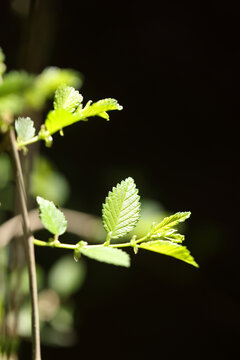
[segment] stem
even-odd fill
[[[40,240],[34,238],[34,245],[45,247],[60,248],[74,250],[78,247],[77,243],[76,245],[68,244],[52,241],[47,242]]]
[[[40,240],[34,238],[34,245],[45,247],[59,248],[73,250],[77,249],[80,246],[77,244],[70,244],[62,243],[58,241],[48,241],[48,242]],[[111,248],[116,248],[131,247],[133,246],[132,242],[123,243],[106,245],[106,242],[102,244],[92,245],[84,245],[84,249],[85,248],[102,247],[107,246]],[[148,237],[148,235],[147,235],[135,241],[135,244],[145,241]]]
[[[23,227],[25,249],[28,268],[30,289],[31,304],[32,312],[32,360],[41,360],[40,337],[39,317],[38,304],[37,278],[36,273],[36,267],[34,250],[33,237],[31,231],[26,201],[26,192],[24,184],[22,169],[19,156],[15,134],[13,129],[11,126],[10,131],[10,140],[12,149],[13,159],[15,167],[16,176],[16,180],[19,196],[21,213],[23,221],[22,225]]]
[[[23,147],[34,143],[40,140],[39,135],[35,136],[29,140],[28,140],[24,142],[18,143],[18,147],[19,149]]]

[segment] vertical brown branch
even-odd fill
[[[38,297],[37,284],[36,267],[34,250],[33,237],[31,231],[27,208],[27,200],[23,177],[22,169],[19,156],[18,150],[16,144],[16,140],[15,133],[12,127],[10,130],[10,139],[12,150],[14,164],[15,168],[16,180],[19,197],[20,206],[22,218],[22,222],[24,237],[25,249],[28,268],[29,276],[30,291],[32,314],[32,355],[33,360],[41,360],[40,339],[39,315],[38,306]]]

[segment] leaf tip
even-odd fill
[[[42,197],[38,196],[37,195],[36,200],[38,204],[39,205],[40,205],[43,199]]]

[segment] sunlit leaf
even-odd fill
[[[54,108],[55,110],[59,109],[63,109],[68,111],[70,112],[74,112],[78,106],[79,106],[83,99],[82,95],[76,90],[72,87],[64,85],[58,88],[55,93],[54,104]]]
[[[45,125],[47,129],[51,135],[67,126],[68,126],[74,123],[78,120],[74,114],[64,109],[59,109],[51,111],[47,114],[47,118],[45,122]]]
[[[167,216],[167,213],[159,202],[152,200],[144,198],[145,199],[141,199],[141,217],[139,221],[134,229],[129,235],[130,237],[136,234],[138,238],[144,237],[149,231],[149,230],[152,226],[153,223],[160,223],[163,219],[163,218]]]
[[[34,137],[35,133],[35,129],[33,121],[28,117],[24,118],[25,117],[19,117],[15,122],[15,127],[17,134],[17,139],[19,143],[26,141]]]
[[[177,233],[171,233],[173,234],[166,235],[165,238],[173,242],[180,243],[181,243],[185,240],[185,236],[181,234]]]
[[[82,109],[82,104],[79,105],[75,112],[73,112],[75,107],[76,103],[82,101],[81,95],[72,88],[72,90],[67,90],[67,94],[69,91],[69,96],[63,92],[62,98],[59,98],[59,102],[57,101],[58,95],[57,95],[59,90],[57,90],[55,100],[54,111],[50,111],[47,116],[45,123],[47,129],[51,135],[67,126],[82,120],[87,120],[88,117],[99,116],[109,120],[109,117],[106,111],[113,110],[121,110],[122,106],[119,105],[115,99],[109,99],[101,100],[95,103],[91,104],[91,101],[88,102],[86,106]],[[71,96],[73,96],[72,99],[73,102],[71,102]]]
[[[67,222],[63,213],[58,209],[56,207],[52,201],[49,201],[44,199],[39,196],[38,195],[37,200],[39,206],[40,214],[40,218],[45,228],[53,234],[56,235],[62,235],[66,230],[67,226]]]
[[[180,222],[184,222],[186,219],[190,217],[191,213],[191,212],[187,211],[189,212],[178,212],[168,217],[164,218],[162,222],[154,227],[151,233],[154,234],[159,234],[160,237],[161,235],[162,234],[167,233],[167,231],[171,229],[175,226],[179,224]]]
[[[104,118],[109,121],[109,116],[106,111],[117,110],[122,110],[122,106],[118,104],[117,100],[111,98],[107,98],[94,103],[89,102],[85,107],[85,108],[78,110],[77,111],[80,120],[81,119],[82,119],[94,116],[99,116]]]
[[[111,248],[107,246],[100,246],[98,247],[82,248],[80,249],[82,254],[88,257],[98,261],[120,266],[127,267],[131,266],[130,265],[130,256],[125,252],[119,249],[113,248]]]
[[[192,256],[191,255],[189,251],[186,247],[169,241],[162,240],[158,240],[156,241],[151,241],[142,243],[137,247],[142,248],[151,251],[174,257],[178,259],[188,263],[196,267],[199,267]]]
[[[104,228],[112,239],[116,239],[125,235],[132,230],[135,226],[140,216],[140,198],[133,179],[130,177],[125,180],[112,189],[112,192],[109,192],[108,196],[105,201],[105,204],[103,204],[102,216]]]

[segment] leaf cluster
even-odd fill
[[[38,75],[28,73],[22,70],[17,71],[15,70],[5,73],[6,69],[6,66],[4,62],[5,57],[0,47],[0,128],[2,132],[8,131],[9,115],[17,116],[24,112],[26,113],[32,110],[42,110],[46,103],[53,95],[57,88],[64,83],[77,88],[81,88],[83,76],[80,73],[71,69],[62,69],[55,67],[47,67],[43,72]]]
[[[76,90],[72,87],[64,85],[61,85],[55,93],[54,104],[54,110],[50,111],[46,119],[45,124],[46,128],[50,135],[51,135],[59,131],[61,132],[63,128],[70,125],[82,120],[86,121],[90,117],[97,116],[105,118],[107,120],[109,120],[109,116],[106,111],[115,110],[121,110],[122,108],[115,99],[108,98],[94,103],[92,101],[88,101],[84,108],[82,104],[83,99],[82,95]]]
[[[92,103],[92,101],[88,101],[84,108],[82,105],[83,98],[79,91],[72,87],[65,84],[63,84],[56,89],[53,106],[54,110],[49,111],[44,124],[42,126],[38,134],[35,137],[35,130],[33,122],[29,117],[27,118],[19,117],[15,122],[15,129],[17,133],[17,137],[19,149],[23,149],[26,153],[26,146],[39,140],[44,140],[47,146],[52,146],[52,135],[58,131],[63,135],[63,128],[80,121],[86,121],[89,117],[98,116],[109,120],[109,116],[107,112],[113,110],[121,110],[122,106],[118,104],[117,100],[109,98]]]
[[[134,230],[140,217],[141,206],[137,188],[132,178],[128,177],[110,191],[103,205],[102,214],[103,226],[107,234],[105,243],[97,245],[90,245],[83,241],[74,245],[64,244],[59,241],[59,237],[67,231],[67,221],[63,213],[52,202],[37,195],[37,201],[39,208],[41,221],[46,229],[55,236],[47,243],[35,239],[36,245],[73,249],[75,261],[82,255],[104,262],[127,267],[130,266],[130,255],[119,248],[132,247],[136,255],[139,249],[143,249],[171,256],[197,267],[197,264],[186,247],[182,245],[185,236],[180,234],[175,227],[190,217],[191,212],[180,212],[165,218],[158,224],[152,224],[151,228],[148,233],[139,238],[134,234],[127,243],[115,241],[121,239]],[[83,96],[75,88],[80,86],[82,81],[81,75],[73,70],[50,67],[37,76],[29,74],[23,71],[13,71],[3,75],[0,85],[0,122],[0,126],[8,127],[6,120],[6,115],[9,111],[13,115],[27,109],[41,109],[48,98],[55,92],[53,105],[53,109],[47,115],[45,121],[37,135],[33,121],[28,117],[19,117],[15,122],[15,128],[17,135],[17,144],[19,149],[23,149],[25,153],[28,145],[40,140],[44,140],[47,147],[52,145],[52,135],[59,131],[62,136],[64,128],[80,121],[85,121],[89,118],[96,116],[109,120],[109,111],[123,109],[114,98],[107,98],[96,102],[88,101],[84,107],[83,102]],[[5,70],[4,56],[0,49],[0,79]]]
[[[129,242],[123,242],[111,244],[111,240],[120,239],[134,229],[140,216],[140,198],[135,184],[133,179],[130,177],[120,183],[110,191],[103,205],[102,214],[103,225],[107,233],[106,239],[105,243],[97,245],[90,245],[83,241],[73,246],[66,244],[59,243],[58,236],[65,232],[67,228],[65,216],[60,214],[60,210],[56,208],[53,203],[38,197],[37,200],[39,205],[40,217],[45,227],[56,237],[58,242],[50,241],[49,246],[67,248],[74,250],[74,257],[76,261],[83,255],[98,261],[126,267],[130,267],[130,257],[128,253],[120,249],[124,247],[132,247],[136,255],[139,249],[143,249],[174,257],[196,267],[199,267],[187,248],[181,244],[184,240],[184,235],[177,232],[176,226],[190,217],[191,212],[180,212],[165,218],[158,224],[153,224],[149,232],[144,236],[138,239],[135,235],[131,238]]]

